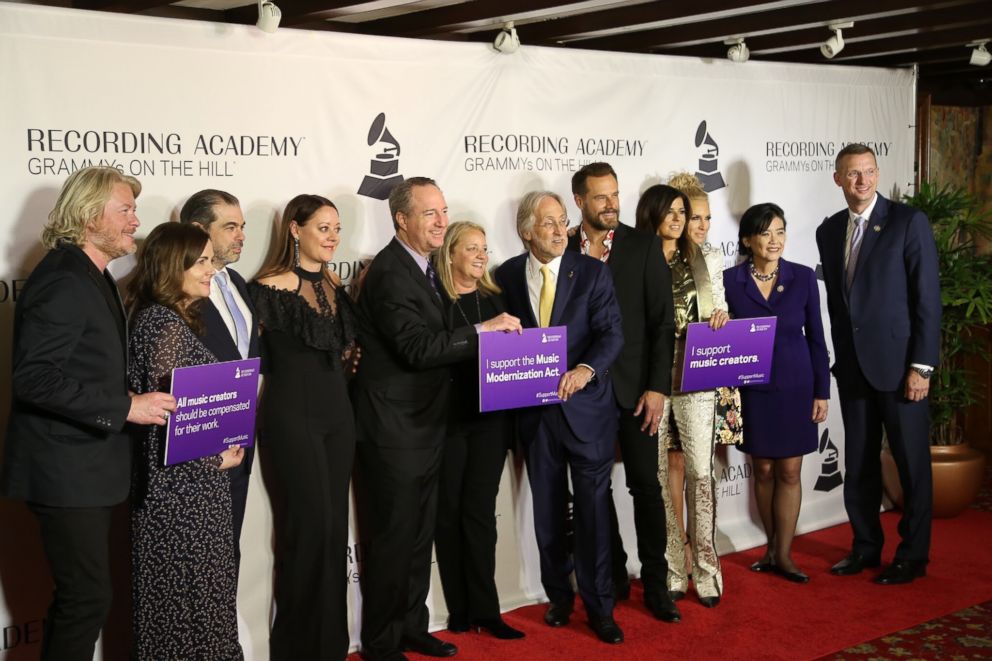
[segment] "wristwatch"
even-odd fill
[[[931,368],[926,368],[915,366],[911,366],[911,369],[917,373],[921,377],[925,379],[929,379],[932,374],[934,370]]]

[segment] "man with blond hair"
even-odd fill
[[[90,661],[112,599],[108,541],[112,507],[126,500],[130,488],[131,446],[124,424],[164,424],[176,403],[169,393],[130,394],[127,388],[126,316],[115,282],[106,267],[111,260],[136,251],[134,234],[140,224],[135,212],[135,198],[142,190],[138,181],[110,167],[88,167],[74,173],[65,181],[41,238],[49,251],[29,277],[15,311],[12,357],[13,398],[0,482],[0,494],[25,501],[37,519],[56,590],[47,615],[41,658],[47,661]]]

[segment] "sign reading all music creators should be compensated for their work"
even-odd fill
[[[768,383],[772,364],[773,346],[777,319],[773,317],[730,320],[722,329],[713,331],[706,322],[689,324],[687,330],[682,385],[682,392],[705,390],[723,386],[742,386]]]
[[[480,412],[560,403],[557,393],[559,381],[567,370],[567,341],[566,326],[524,329],[522,334],[498,332],[486,332],[479,335]]]
[[[169,417],[165,456],[165,466],[217,454],[234,445],[245,447],[253,445],[260,359],[246,359],[174,369],[172,375],[172,393],[177,401],[176,411]]]

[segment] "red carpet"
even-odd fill
[[[500,642],[486,635],[437,632],[438,636],[459,645],[459,659],[583,659],[587,658],[652,659],[667,657],[699,659],[814,659],[991,599],[992,595],[992,513],[969,510],[953,520],[934,520],[933,541],[928,576],[906,586],[878,586],[871,582],[877,569],[854,577],[835,577],[828,574],[829,565],[844,556],[850,546],[850,528],[846,524],[804,535],[794,542],[794,559],[813,579],[807,585],[794,585],[777,576],[753,574],[746,567],[759,557],[761,548],[722,557],[726,593],[717,609],[701,607],[692,593],[679,604],[684,620],[674,625],[655,621],[643,606],[639,587],[636,583],[631,600],[620,604],[614,615],[626,634],[626,643],[614,647],[599,642],[587,626],[579,600],[570,626],[553,630],[543,623],[544,604],[526,607],[504,614],[506,622],[528,633],[523,641]],[[882,515],[888,542],[882,559],[889,561],[897,543],[897,513]]]

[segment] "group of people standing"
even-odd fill
[[[679,622],[690,579],[703,606],[717,607],[724,587],[715,542],[714,448],[719,443],[743,444],[755,464],[755,493],[769,548],[752,569],[806,582],[790,551],[800,509],[802,456],[816,449],[817,424],[826,420],[829,378],[816,275],[810,268],[784,260],[786,215],[776,204],[756,204],[740,218],[740,265],[727,270],[705,240],[711,219],[705,191],[690,174],[643,192],[631,227],[620,222],[618,175],[607,163],[592,163],[574,174],[571,191],[582,221],[571,229],[563,198],[551,191],[530,191],[519,204],[515,226],[526,251],[491,271],[485,228],[472,222],[448,223],[448,205],[436,181],[414,176],[395,186],[388,200],[395,236],[368,266],[351,296],[330,268],[343,226],[335,203],[316,194],[291,199],[279,221],[267,257],[251,283],[231,268],[245,245],[245,221],[237,198],[220,190],[200,190],[185,203],[176,222],[155,226],[143,243],[124,298],[106,268],[109,261],[135,251],[137,181],[112,168],[86,167],[67,178],[42,237],[49,252],[30,277],[16,308],[13,371],[14,398],[3,463],[2,492],[26,501],[37,518],[55,586],[42,649],[44,659],[89,659],[110,604],[108,536],[111,507],[130,496],[134,653],[136,659],[241,659],[235,608],[240,535],[254,450],[236,447],[202,459],[164,467],[164,426],[177,404],[168,392],[173,368],[261,356],[265,384],[259,410],[259,450],[272,468],[276,532],[275,615],[269,642],[272,659],[341,659],[348,653],[347,577],[348,503],[353,467],[364,517],[362,652],[369,659],[403,659],[407,650],[438,657],[455,655],[458,647],[427,633],[432,548],[436,553],[452,633],[476,629],[508,641],[525,635],[502,620],[495,580],[496,500],[507,451],[517,447],[527,463],[549,627],[565,626],[574,611],[573,571],[591,629],[604,643],[622,643],[624,634],[613,616],[616,601],[630,597],[630,580],[610,487],[617,443],[624,459],[647,609],[660,621]],[[935,356],[940,310],[933,241],[924,215],[876,194],[878,167],[869,148],[853,144],[838,154],[835,178],[849,206],[818,230],[847,442],[845,501],[854,529],[853,552],[831,571],[851,575],[880,562],[878,449],[883,425],[897,458],[908,500],[896,560],[877,580],[881,583],[906,583],[925,573],[929,540],[929,463],[921,466],[919,428],[926,428],[926,384]],[[566,325],[567,368],[558,385],[559,405],[479,413],[478,334]],[[682,392],[680,374],[687,324],[704,321],[716,333],[733,317],[778,317],[771,380],[766,386]]]

